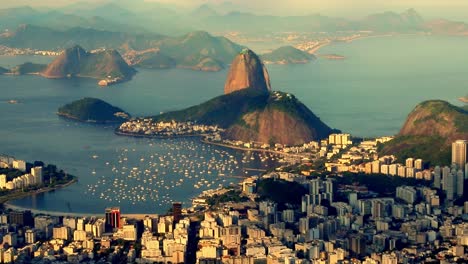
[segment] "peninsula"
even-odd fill
[[[23,160],[19,160],[8,156],[0,156],[1,161],[3,166],[0,169],[0,205],[11,200],[22,198],[27,196],[50,191],[68,186],[76,182],[77,178],[76,177],[58,169],[56,165],[50,164],[46,165],[41,161],[36,161],[33,163],[29,163]]]
[[[126,121],[130,116],[130,115],[121,109],[117,107],[113,106],[106,102],[102,100],[94,98],[84,98],[70,103],[63,106],[58,109],[57,115],[67,118],[83,122],[96,123],[118,123]]]
[[[253,51],[245,49],[234,58],[225,83],[224,94],[199,105],[190,107],[184,110],[169,112],[148,118],[132,120],[122,124],[116,133],[128,135],[139,134],[143,131],[154,131],[154,124],[172,122],[183,123],[192,122],[200,125],[218,127],[223,130],[210,137],[216,141],[231,140],[264,144],[298,145],[315,140],[326,138],[334,131],[325,124],[292,94],[276,91],[271,91],[270,79],[266,68],[260,59]],[[144,127],[145,123],[150,125]]]

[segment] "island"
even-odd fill
[[[78,45],[77,45],[67,49],[44,69],[41,73],[42,76],[48,78],[62,78],[81,77],[99,79],[99,85],[105,86],[128,80],[136,73],[135,69],[128,65],[117,51],[112,49],[106,49],[88,52]]]
[[[303,64],[307,63],[316,59],[314,55],[298,49],[292,46],[284,46],[267,53],[260,55],[265,64]]]
[[[8,156],[0,156],[0,162],[2,165],[0,168],[0,205],[8,201],[25,197],[31,195],[46,192],[65,187],[77,182],[77,178],[62,170],[59,170],[56,165],[50,164],[46,165],[43,161],[35,161],[31,163]]]
[[[83,122],[94,123],[120,123],[125,121],[131,117],[128,113],[117,107],[113,106],[106,102],[102,100],[94,98],[82,98],[84,99],[77,100],[63,106],[58,109],[57,115],[67,118]]]

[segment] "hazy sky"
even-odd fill
[[[167,4],[173,4],[186,7],[194,7],[205,3],[218,4],[229,2],[231,6],[242,11],[250,10],[257,13],[290,15],[294,14],[299,15],[314,13],[321,13],[325,15],[353,17],[359,17],[371,13],[386,11],[395,11],[399,12],[411,7],[416,9],[424,15],[430,17],[443,17],[468,21],[468,0],[143,0],[151,2],[161,2]],[[79,2],[82,0],[0,0],[0,6],[5,7],[10,7],[22,5],[29,5],[38,7],[51,6],[57,7]],[[112,1],[117,2],[130,0],[87,0],[90,2],[105,2]],[[136,1],[144,1],[142,0],[133,0]]]

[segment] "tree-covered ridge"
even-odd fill
[[[181,121],[197,121],[197,122],[210,125],[215,124],[225,128],[227,128],[241,118],[241,116],[245,113],[264,106],[267,102],[269,95],[250,89],[245,89],[228,94],[219,96],[201,104],[177,111],[169,112],[153,117],[154,120],[159,121],[168,121],[172,120]]]
[[[302,51],[291,46],[284,46],[267,53],[261,55],[262,60],[268,63],[290,64],[291,63],[306,63],[315,59],[315,56],[306,52]]]
[[[90,122],[104,123],[109,122],[122,122],[126,120],[129,115],[121,109],[117,107],[111,105],[106,102],[99,99],[93,98],[84,98],[62,106],[58,110],[58,115],[77,120],[81,121]]]
[[[450,151],[452,142],[458,139],[464,139],[468,140],[468,112],[466,108],[455,106],[447,102],[440,100],[430,100],[419,103],[409,115],[400,132],[394,139],[380,146],[379,151],[381,155],[391,154],[396,155],[399,160],[402,161],[409,157],[417,158],[421,158],[433,165],[450,165]]]
[[[447,102],[442,100],[431,100],[420,103],[412,112],[425,111],[430,111],[430,115],[427,115],[423,118],[415,120],[415,124],[420,124],[430,120],[435,120],[444,123],[444,121],[440,116],[445,115],[452,116],[454,120],[454,123],[458,131],[462,133],[468,133],[468,111],[462,107],[458,107]]]

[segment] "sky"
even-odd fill
[[[392,11],[401,12],[409,8],[414,8],[425,16],[432,18],[437,18],[441,17],[459,20],[468,21],[468,0],[131,0],[138,1],[156,2],[188,8],[192,8],[207,3],[217,5],[221,5],[227,2],[232,6],[243,11],[250,11],[263,14],[288,15],[302,15],[316,13],[333,16],[342,16],[352,18],[357,18],[372,13],[387,11]],[[60,7],[79,2],[83,0],[0,0],[0,6],[5,7],[11,7],[25,5],[29,5],[35,7]],[[92,2],[98,2],[113,1],[117,3],[120,1],[131,1],[129,0],[86,0]]]

